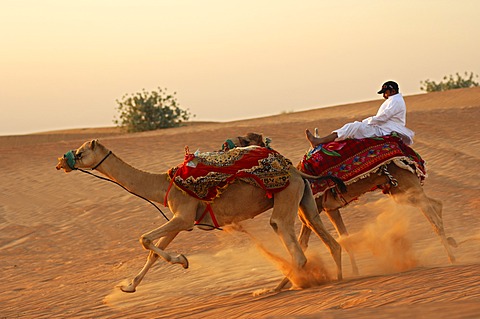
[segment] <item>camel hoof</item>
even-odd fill
[[[127,286],[121,286],[119,287],[122,292],[128,293],[132,293],[136,292],[136,291],[135,287],[131,284]]]
[[[456,241],[453,237],[448,237],[447,240],[448,244],[453,247],[456,248],[458,247],[458,245]]]
[[[264,288],[265,289],[260,289],[253,292],[252,295],[252,296],[256,297],[265,295],[270,294],[271,294],[279,292],[274,289],[270,289]]]
[[[184,269],[188,269],[189,265],[188,259],[182,254],[181,254],[178,256],[184,259],[184,262],[182,262],[182,265]]]

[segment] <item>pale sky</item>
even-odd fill
[[[11,135],[71,128],[113,126],[113,119],[118,114],[116,100],[127,94],[162,87],[176,93],[181,107],[197,115],[193,120],[230,121],[382,98],[376,92],[385,80],[396,80],[403,95],[420,94],[420,81],[427,79],[440,81],[444,75],[468,72],[480,73],[480,0],[474,0],[328,0],[244,0],[240,1],[218,0],[41,0],[0,0],[0,135]]]

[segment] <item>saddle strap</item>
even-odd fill
[[[210,204],[211,203],[207,203],[204,211],[199,219],[195,221],[194,225],[199,225],[201,222],[205,217],[208,211],[212,220],[215,228],[220,229],[220,225],[219,225],[212,208]]]

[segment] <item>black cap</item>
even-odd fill
[[[386,81],[382,86],[381,90],[376,93],[381,94],[382,94],[387,90],[392,90],[392,89],[396,91],[397,92],[399,92],[399,88],[397,83],[393,81]]]

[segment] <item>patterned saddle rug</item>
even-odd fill
[[[400,138],[393,135],[388,136],[359,139],[350,139],[338,142],[332,142],[318,146],[308,151],[298,165],[298,169],[305,173],[317,176],[330,175],[338,177],[347,185],[351,184],[376,172],[384,165],[393,161],[397,166],[409,170],[417,175],[422,183],[426,176],[426,169],[424,160],[414,150],[403,143]],[[314,195],[319,196],[329,189],[335,187],[334,183],[328,181],[310,181]]]
[[[193,154],[189,152],[187,147],[184,163],[172,168],[168,172],[171,181],[179,188],[190,195],[203,201],[211,202],[217,197],[232,183],[238,179],[242,180],[265,190],[268,197],[271,197],[273,193],[279,192],[288,186],[289,182],[289,169],[292,165],[291,161],[287,159],[277,152],[271,149],[255,146],[250,146],[246,147],[239,147],[226,151],[198,153],[198,151]]]

